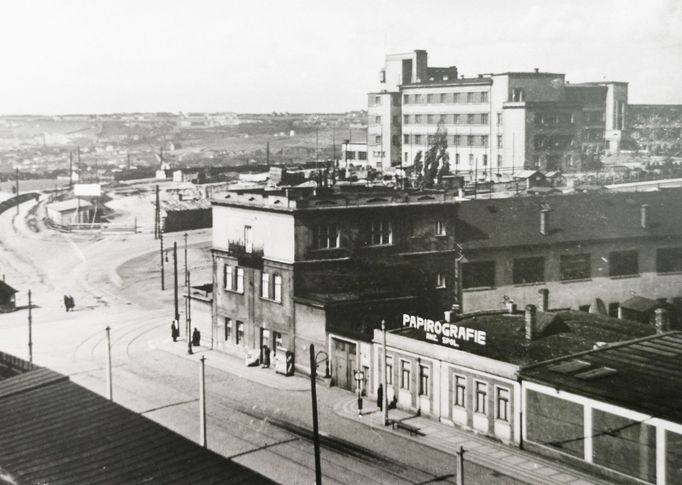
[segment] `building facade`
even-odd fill
[[[367,365],[372,332],[386,316],[415,307],[436,308],[442,311],[451,307],[455,293],[454,199],[443,192],[409,192],[365,190],[346,192],[336,190],[296,191],[290,190],[275,192],[233,192],[213,202],[213,347],[252,358],[262,357],[264,345],[279,358],[284,354],[295,359],[297,369],[307,372],[309,344],[327,353],[327,364],[336,383],[348,389],[352,387],[352,370]]]
[[[446,132],[451,170],[493,180],[495,174],[512,173],[516,170],[533,169],[570,171],[588,167],[604,150],[617,151],[620,146],[627,107],[627,83],[609,82],[570,84],[564,74],[542,72],[538,69],[528,72],[510,72],[466,77],[459,74],[457,67],[428,67],[428,54],[423,49],[408,53],[387,55],[384,68],[379,73],[379,90],[368,94],[368,142],[370,163],[376,166],[389,164],[407,167],[412,166],[418,154],[425,153],[438,130]]]

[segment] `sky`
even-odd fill
[[[366,108],[366,93],[378,89],[378,74],[387,53],[427,49],[431,66],[455,66],[466,76],[492,72],[540,70],[565,73],[570,82],[612,80],[629,82],[630,103],[682,103],[682,0],[345,0],[341,1],[309,0],[266,1],[260,0],[9,0],[0,2],[0,114],[46,114],[168,111],[303,112],[340,112]]]

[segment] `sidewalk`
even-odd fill
[[[193,360],[197,360],[206,355],[205,365],[240,377],[247,380],[275,389],[285,391],[310,391],[310,380],[298,375],[286,377],[275,372],[274,367],[262,368],[258,366],[250,367],[246,366],[243,359],[224,353],[211,350],[205,346],[193,347],[192,357],[187,353],[187,339],[180,337],[177,342],[173,342],[170,338],[157,340],[152,343],[155,348],[171,354]]]
[[[382,431],[396,434],[452,455],[459,451],[461,445],[465,451],[465,464],[467,460],[532,484],[565,485],[603,485],[612,483],[511,446],[502,444],[470,432],[464,431],[425,417],[416,417],[412,414],[398,409],[391,409],[388,416],[393,420],[403,420],[417,428],[422,436],[412,436],[407,431],[391,429],[383,426],[383,416],[379,409],[371,400],[363,399],[364,407],[362,417],[357,414],[357,398],[354,396],[338,403],[333,410],[340,416]]]

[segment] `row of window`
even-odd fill
[[[345,160],[367,160],[367,152],[365,151],[345,151]]]
[[[509,422],[510,388],[495,386],[495,419]],[[481,414],[488,414],[488,383],[474,379],[474,412]],[[467,409],[467,377],[455,374],[453,378],[453,406]],[[430,366],[419,364],[418,369],[418,395],[427,397],[431,396],[430,381]],[[399,388],[406,391],[411,391],[412,382],[411,378],[412,368],[411,360],[406,359],[399,359],[400,363]],[[387,386],[393,385],[393,357],[388,355],[386,359],[387,379]]]
[[[228,343],[233,341],[235,345],[243,344],[244,340],[244,322],[239,320],[234,321],[230,318],[224,317],[224,340]]]
[[[278,274],[272,274],[262,271],[261,274],[261,285],[260,294],[261,298],[268,299],[280,303],[282,302],[282,276]],[[238,266],[234,267],[230,265],[225,264],[223,268],[223,289],[244,294],[244,268]]]
[[[415,94],[403,94],[403,104],[454,104],[458,104],[487,103],[489,99],[489,95],[487,91],[475,91],[477,92],[441,93]]]
[[[563,149],[574,148],[577,144],[575,139],[570,135],[553,135],[549,136],[545,135],[535,135],[533,139],[533,144],[535,149]]]
[[[540,257],[514,258],[512,268],[512,284],[520,284],[539,283],[545,281],[545,257]],[[462,284],[464,289],[495,286],[495,261],[481,261],[462,264]],[[591,254],[561,255],[559,259],[559,276],[561,281],[566,281],[588,279],[592,277],[591,264]],[[609,252],[608,261],[608,277],[624,277],[640,275],[638,250]],[[661,273],[682,272],[682,248],[659,248],[656,253],[656,272]]]
[[[455,125],[488,125],[489,121],[489,117],[488,113],[471,113],[467,114],[407,114],[403,115],[403,125],[414,124],[427,124],[436,125],[440,124]]]
[[[331,224],[320,224],[313,226],[312,230],[313,236],[313,249],[334,249],[340,247],[341,235],[341,230],[338,224],[329,223]],[[375,221],[370,223],[370,231],[368,241],[369,245],[388,245],[393,244],[393,224],[389,221],[384,220],[382,221]],[[446,222],[438,219],[435,223],[435,236],[447,236]]]
[[[488,155],[484,154],[480,157],[475,157],[473,153],[469,153],[466,158],[469,164],[469,168],[473,170],[480,159],[481,167],[486,167],[488,164]],[[460,164],[462,158],[460,153],[454,153],[454,162],[456,166]],[[408,152],[404,152],[404,162],[409,163],[412,158]],[[497,166],[500,166],[502,162],[502,155],[497,154]]]
[[[489,144],[489,139],[488,135],[446,135],[446,140],[449,146],[483,147],[487,148]],[[434,134],[403,134],[403,144],[406,145],[412,144],[419,145],[430,145],[434,143],[436,135]],[[501,147],[502,143],[502,137],[498,135],[498,147]]]

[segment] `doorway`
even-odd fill
[[[335,378],[336,385],[341,388],[351,391],[355,391],[354,374],[356,367],[356,344],[333,338],[332,337],[333,361],[333,374]]]

